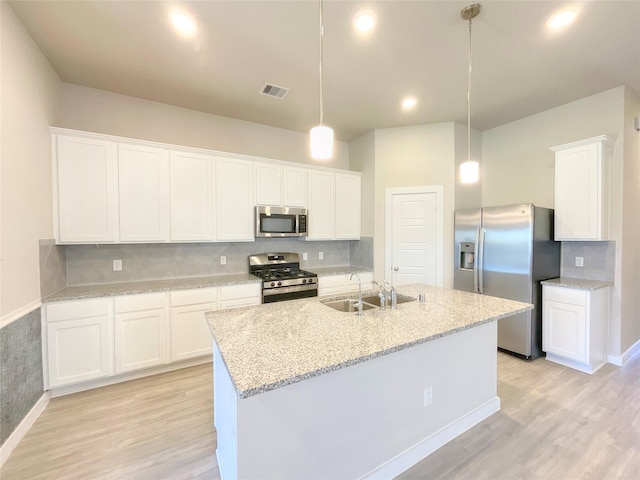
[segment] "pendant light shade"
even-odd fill
[[[319,74],[320,98],[320,124],[310,130],[310,137],[311,155],[313,159],[320,160],[327,160],[331,158],[333,154],[333,140],[334,134],[333,129],[323,124],[324,111],[323,108],[323,38],[324,34],[323,15],[323,0],[320,0],[320,51]]]
[[[475,183],[479,180],[479,163],[471,159],[471,122],[470,115],[471,93],[472,52],[472,39],[471,35],[472,29],[472,21],[480,12],[481,6],[478,2],[467,6],[460,12],[461,18],[468,21],[469,31],[469,44],[468,65],[467,88],[467,140],[468,152],[467,161],[460,165],[460,182],[464,184]]]
[[[334,132],[330,127],[323,125],[318,125],[310,130],[311,155],[313,159],[322,160],[327,160],[331,158],[333,154],[333,142]]]

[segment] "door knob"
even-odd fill
[[[397,266],[393,268],[395,272],[396,271],[399,271],[399,266],[398,268]]]

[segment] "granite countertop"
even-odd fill
[[[373,270],[369,268],[351,266],[345,265],[347,266],[339,266],[317,267],[309,267],[308,270],[320,276],[326,275],[330,275],[347,274],[354,272],[360,273],[365,272],[372,272]]]
[[[614,285],[612,282],[594,280],[589,280],[565,277],[555,278],[556,279],[545,280],[540,283],[546,285],[586,290],[594,290]]]
[[[43,303],[105,297],[113,296],[182,290],[253,283],[260,283],[261,279],[249,274],[234,274],[232,275],[219,275],[174,279],[105,284],[77,286],[67,287],[42,299]]]
[[[400,304],[396,310],[368,309],[361,318],[354,313],[339,312],[323,304],[319,298],[302,299],[228,310],[207,312],[206,317],[214,339],[219,349],[240,398],[245,398],[404,349],[533,308],[530,304],[454,290],[415,284],[398,287],[398,293],[416,297],[423,292],[427,298],[423,305],[417,301]],[[338,297],[323,297],[322,302],[347,297],[343,295]]]

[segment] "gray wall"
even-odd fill
[[[42,350],[41,339],[41,316],[39,307],[23,317],[0,329],[0,393],[0,445],[5,442],[43,394]]]

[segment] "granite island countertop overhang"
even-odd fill
[[[489,296],[417,284],[397,287],[398,293],[416,297],[423,292],[427,300],[422,304],[417,301],[400,304],[397,310],[366,310],[361,318],[354,313],[339,312],[321,303],[332,298],[345,298],[346,295],[331,297],[316,297],[206,313],[206,320],[240,399],[249,397],[385,355],[464,330],[532,309],[534,305]]]

